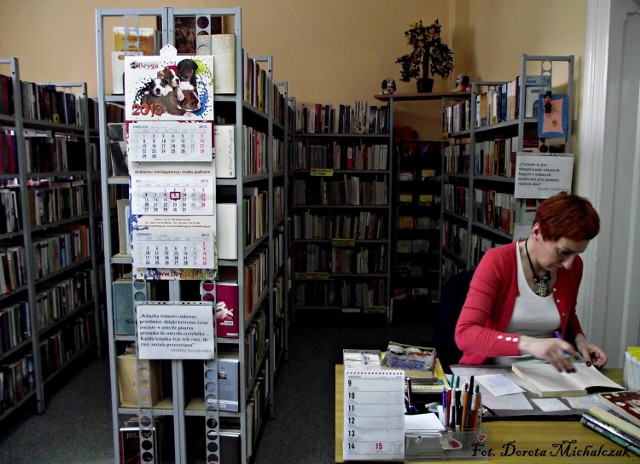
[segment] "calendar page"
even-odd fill
[[[215,216],[192,217],[170,216],[165,217],[153,216],[132,216],[131,225],[133,267],[175,269],[215,269],[217,265],[215,253],[215,232],[216,220]]]
[[[214,79],[213,56],[209,55],[186,56],[167,53],[159,56],[124,56],[125,74],[125,119],[129,121],[146,120],[214,120],[214,96],[213,85]]]
[[[344,369],[344,397],[343,457],[345,461],[404,460],[405,433],[404,420],[404,372],[400,370],[388,370],[374,369],[364,370]]]
[[[202,216],[215,214],[215,169],[212,163],[190,163],[183,166],[178,166],[174,163],[138,163],[130,162],[129,170],[131,181],[130,195],[131,211],[132,215],[163,215]]]
[[[213,162],[213,122],[161,121],[153,122],[132,122],[127,125],[127,157],[130,162]]]

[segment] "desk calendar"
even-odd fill
[[[405,441],[404,412],[404,372],[399,370],[364,369],[360,370],[344,369],[344,406],[343,455],[345,460],[369,461],[374,460],[403,460]]]
[[[211,163],[191,163],[183,167],[165,163],[155,163],[151,166],[147,163],[130,163],[131,188],[130,192],[131,200],[131,212],[135,215],[145,214],[154,215],[214,215],[215,203],[215,170]]]
[[[213,158],[213,152],[212,123],[199,122],[155,121],[153,122],[131,122],[128,126],[127,156],[129,161],[140,162],[211,162]]]

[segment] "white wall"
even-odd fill
[[[579,301],[583,327],[593,341],[603,347],[609,356],[611,367],[621,367],[626,346],[640,344],[640,242],[636,236],[640,227],[640,95],[640,54],[637,45],[640,41],[640,10],[637,2],[630,0],[590,0],[588,9],[583,112],[582,117],[581,158],[579,168],[579,193],[590,198],[601,215],[601,233],[585,253],[586,266]]]

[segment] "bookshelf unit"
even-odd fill
[[[542,139],[538,137],[538,119],[532,105],[545,90],[567,94],[568,115],[572,114],[573,84],[573,56],[540,56],[523,54],[520,76],[512,81],[472,81],[472,91],[467,100],[461,103],[449,100],[443,101],[443,131],[450,137],[443,150],[442,284],[457,272],[474,268],[488,248],[508,243],[521,236],[526,236],[533,220],[537,203],[536,199],[514,198],[516,161],[519,153],[541,155]],[[571,136],[571,115],[567,121],[567,137],[554,137],[544,142],[550,153],[570,153]],[[522,82],[527,83],[529,78],[536,79],[540,80],[528,90],[522,91]],[[566,83],[558,82],[558,73],[566,77]],[[554,77],[553,70],[561,67]]]
[[[395,143],[396,159],[397,167],[394,171],[396,178],[396,189],[393,196],[396,205],[394,219],[393,240],[394,246],[393,255],[394,259],[392,285],[395,312],[405,303],[410,306],[420,307],[429,302],[437,302],[439,298],[440,241],[441,199],[441,141],[402,140]]]
[[[394,112],[402,102],[426,102],[463,99],[469,97],[463,92],[431,92],[406,94],[374,95],[374,99],[388,103],[392,133],[392,153],[394,153],[394,171],[395,187],[393,198],[392,256],[392,302],[394,311],[413,310],[424,307],[424,302],[435,303],[439,300],[439,293],[441,250],[439,232],[441,225],[441,198],[442,192],[441,141],[411,140],[404,140],[394,125]]]
[[[358,102],[351,113],[343,104],[342,115],[355,115],[351,123],[336,115],[328,105],[311,108],[297,107],[296,119],[295,154],[292,160],[292,236],[293,296],[296,312],[318,310],[352,314],[383,315],[388,323],[392,317],[389,304],[391,203],[390,198],[392,186],[390,147],[391,141],[388,129],[388,115],[383,107],[370,107],[363,102]],[[354,125],[357,115],[362,115],[359,123]]]
[[[113,291],[107,294],[114,450],[120,450],[120,428],[130,424],[142,434],[149,431],[147,443],[142,438],[137,449],[143,450],[151,440],[150,462],[250,462],[263,421],[274,414],[273,382],[280,361],[286,356],[289,314],[284,291],[286,287],[286,163],[291,139],[288,89],[286,82],[274,83],[272,56],[251,56],[243,49],[241,8],[179,9],[164,7],[160,9],[118,10],[96,10],[99,109],[100,113],[100,151],[104,166],[108,166],[109,148],[107,109],[109,104],[122,105],[126,98],[107,87],[113,26],[123,26],[134,36],[142,36],[142,27],[154,28],[157,46],[179,45],[179,24],[194,27],[198,38],[194,48],[211,47],[216,33],[233,34],[234,91],[217,92],[213,95],[215,118],[213,131],[228,131],[225,153],[236,171],[216,178],[216,267],[200,270],[191,278],[180,277],[167,280],[137,278],[124,284],[132,306],[139,291],[146,301],[177,302],[221,301],[230,292],[237,295],[234,318],[237,334],[221,333],[221,324],[216,324],[215,360],[178,359],[149,361],[131,354],[130,361],[137,384],[132,403],[119,392],[124,351],[137,339],[135,322],[128,334],[120,333],[116,324],[119,307]],[[114,225],[104,229],[106,282],[109,289],[133,269],[133,256],[120,253],[115,206],[118,199],[129,199],[130,175],[115,176],[107,169],[102,169],[104,220]],[[141,371],[152,371],[151,381],[141,386]],[[217,156],[221,156],[222,145],[216,143]],[[228,385],[226,379],[234,377],[237,383]],[[229,403],[228,395],[237,397]]]
[[[37,413],[44,413],[46,408],[46,387],[52,382],[63,379],[64,373],[92,354],[101,355],[102,343],[101,331],[103,287],[99,263],[101,246],[97,239],[100,235],[99,206],[96,201],[98,161],[94,140],[96,132],[91,127],[95,109],[87,96],[85,83],[53,83],[39,84],[21,80],[18,58],[0,59],[0,123],[2,127],[0,134],[0,191],[2,223],[0,229],[0,418],[2,422],[34,399]]]

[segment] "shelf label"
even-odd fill
[[[305,275],[306,280],[329,280],[329,273],[323,272],[307,272]]]
[[[342,313],[360,313],[360,308],[356,308],[358,307],[354,308],[342,308]]]
[[[334,174],[334,170],[331,168],[314,168],[310,170],[310,176],[325,177],[332,177]]]
[[[332,246],[341,247],[351,247],[355,246],[355,239],[347,238],[336,238],[332,239]]]
[[[368,306],[364,307],[363,312],[366,314],[386,314],[386,310],[387,310],[386,306]]]

